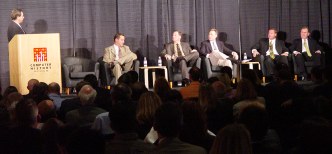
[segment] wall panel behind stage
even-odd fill
[[[172,38],[172,31],[179,30],[186,34],[182,37],[194,47],[199,47],[201,42],[207,39],[208,29],[216,27],[221,33],[221,39],[231,46],[233,46],[235,50],[239,50],[241,46],[243,51],[250,51],[251,46],[261,38],[266,36],[268,27],[275,27],[286,34],[286,41],[291,43],[293,39],[299,37],[299,28],[303,25],[309,25],[312,30],[318,30],[321,35],[321,41],[331,45],[331,40],[332,2],[329,0],[239,0],[240,4],[238,6],[238,0],[16,0],[12,1],[6,0],[0,0],[1,7],[0,12],[1,16],[0,21],[0,78],[2,87],[7,87],[9,83],[8,54],[7,28],[10,21],[10,11],[16,7],[24,9],[25,17],[25,21],[23,26],[28,33],[60,33],[61,39],[61,53],[62,57],[76,55],[76,56],[87,57],[95,60],[99,57],[103,55],[105,47],[112,45],[113,41],[113,35],[118,31],[126,34],[126,43],[133,51],[137,53],[141,59],[145,56],[148,58],[151,65],[156,64],[157,58],[165,43],[170,42]],[[239,18],[241,23],[241,45],[239,38]]]

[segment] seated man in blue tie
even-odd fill
[[[309,37],[310,33],[309,32],[309,28],[306,26],[305,26],[301,28],[300,34],[301,38],[297,39],[294,40],[292,45],[290,48],[295,57],[295,62],[297,65],[297,67],[299,75],[305,77],[303,78],[307,78],[307,73],[305,69],[305,65],[304,63],[308,61],[312,61],[314,65],[315,66],[319,66],[321,63],[321,48],[317,42]]]
[[[227,48],[224,44],[224,42],[217,40],[218,34],[218,33],[217,29],[210,29],[209,32],[208,36],[208,40],[202,42],[201,44],[200,51],[201,55],[205,56],[205,57],[210,59],[212,65],[223,66],[227,66],[231,68],[233,67],[231,60],[235,59],[236,61],[238,58],[238,53]]]
[[[276,39],[278,31],[274,28],[270,28],[268,31],[268,38],[264,38],[260,39],[258,43],[253,46],[252,49],[253,59],[256,61],[260,61],[261,65],[264,65],[266,69],[267,73],[266,75],[267,77],[271,77],[276,74],[275,69],[275,65],[278,63],[283,63],[287,65],[288,65],[288,58],[287,60],[288,54],[289,54],[284,42]],[[263,59],[260,60],[260,56],[258,55],[262,55]]]

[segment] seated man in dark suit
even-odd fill
[[[306,72],[304,63],[308,61],[312,61],[314,64],[314,66],[319,66],[321,63],[321,48],[317,42],[309,37],[310,33],[309,32],[309,28],[305,26],[301,28],[301,33],[300,31],[301,38],[297,39],[296,38],[293,42],[293,44],[290,48],[295,57],[295,62],[297,65],[299,73],[299,75],[301,75],[306,78],[308,72]]]
[[[174,66],[180,68],[182,75],[182,79],[187,80],[189,80],[188,66],[191,67],[193,66],[199,57],[199,52],[198,54],[197,50],[192,50],[188,42],[181,42],[182,32],[178,31],[174,31],[173,34],[172,38],[172,42],[165,45],[165,49],[161,54],[161,56],[165,57],[167,61],[173,60],[172,66]]]
[[[218,33],[217,29],[210,29],[208,36],[208,40],[202,42],[201,44],[200,51],[201,55],[205,56],[205,57],[210,59],[212,65],[225,66],[229,66],[231,69],[233,66],[231,60],[235,59],[236,61],[238,58],[238,53],[227,48],[224,44],[224,42],[217,40],[218,34]]]
[[[17,34],[24,34],[26,33],[23,29],[20,24],[22,24],[24,19],[24,15],[22,9],[13,9],[11,13],[11,16],[12,22],[9,23],[11,24],[9,24],[7,32],[8,42],[10,42],[13,37]]]
[[[275,70],[275,64],[279,63],[283,63],[287,65],[288,65],[288,58],[287,60],[288,54],[288,50],[285,46],[284,42],[276,39],[278,31],[274,28],[270,28],[268,32],[268,38],[264,38],[260,39],[258,43],[253,46],[252,49],[253,59],[256,61],[260,61],[262,66],[263,64],[266,68],[267,73],[266,76],[272,76],[276,73]],[[261,60],[259,60],[259,56],[257,56],[261,54],[264,58]]]

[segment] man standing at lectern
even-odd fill
[[[110,64],[110,68],[112,69],[113,75],[114,75],[116,79],[115,83],[117,84],[117,82],[119,78],[122,74],[122,71],[127,71],[131,70],[133,62],[133,61],[137,59],[137,55],[131,51],[129,47],[125,45],[124,46],[125,38],[124,34],[120,33],[117,33],[114,37],[114,45],[113,45],[109,47],[105,48],[105,52],[103,57],[103,61]]]
[[[12,21],[10,23],[8,27],[7,34],[8,38],[8,42],[10,42],[13,37],[17,34],[26,34],[26,33],[22,27],[21,24],[22,24],[24,19],[24,15],[22,9],[13,9],[11,12],[11,17]]]

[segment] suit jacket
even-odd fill
[[[321,50],[321,48],[317,42],[315,40],[308,38],[308,42],[310,51],[312,55],[318,50]],[[300,37],[299,39],[295,39],[293,42],[292,46],[290,48],[291,52],[295,51],[302,52],[302,40]]]
[[[264,38],[260,39],[258,43],[253,46],[252,49],[254,49],[258,50],[258,52],[262,55],[266,56],[266,53],[269,49],[269,39],[267,38]],[[275,47],[279,55],[280,55],[285,52],[288,52],[288,50],[285,45],[284,41],[280,40],[278,40],[276,39],[275,43]]]
[[[9,43],[13,37],[17,34],[25,34],[25,31],[20,27],[13,21],[11,21],[8,27],[7,33],[8,41]]]
[[[186,143],[181,141],[177,138],[166,138],[158,144],[155,150],[155,153],[173,153],[190,154],[203,154],[208,153],[202,147]]]
[[[201,55],[206,56],[206,55],[211,53],[213,51],[212,48],[211,44],[209,40],[205,40],[207,41],[203,41],[201,44],[200,51]],[[233,51],[228,48],[224,45],[224,42],[217,40],[216,39],[216,43],[218,47],[219,51],[231,57]]]
[[[175,54],[174,43],[175,42],[172,42],[165,45],[165,50],[163,50],[163,53],[162,51],[161,56],[165,56],[166,54],[171,55]],[[190,43],[185,42],[181,42],[180,44],[183,52],[185,56],[186,55],[190,54],[191,50],[192,50],[189,44]]]
[[[112,46],[105,48],[104,56],[103,57],[103,61],[107,63],[109,63],[114,61],[116,56],[115,52],[115,48],[113,44]],[[118,58],[121,58],[125,56],[126,55],[130,54],[131,52],[130,48],[128,46],[124,45],[124,46],[120,48],[121,52],[121,56]]]

